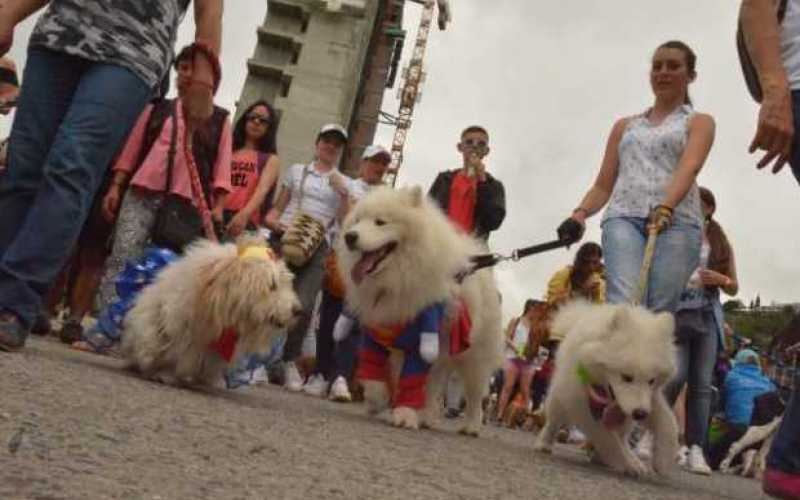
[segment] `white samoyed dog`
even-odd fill
[[[650,470],[635,454],[628,444],[628,436],[635,422],[652,431],[654,444],[652,465],[656,472],[665,474],[675,465],[678,446],[678,428],[676,419],[663,394],[664,385],[675,375],[674,320],[670,313],[655,314],[643,308],[630,305],[594,305],[583,302],[576,302],[563,307],[553,319],[552,333],[563,338],[556,356],[556,367],[545,404],[546,423],[538,438],[536,450],[550,452],[558,430],[567,425],[575,425],[586,435],[600,461],[617,471],[636,476],[644,475]]]
[[[190,246],[184,256],[160,272],[155,281],[141,291],[133,307],[127,314],[123,324],[122,352],[130,367],[148,378],[171,384],[190,385],[211,385],[221,378],[223,372],[247,354],[266,352],[275,336],[290,326],[301,311],[301,306],[292,286],[293,276],[284,263],[274,257],[263,241],[252,237],[243,237],[235,243],[220,244],[204,240]]]
[[[424,408],[413,408],[392,402],[390,385],[396,385],[400,370],[395,350],[390,362],[393,381],[362,380],[369,411],[374,414],[392,406],[392,423],[401,428],[432,427],[440,414],[442,389],[450,373],[455,369],[464,383],[466,402],[465,423],[460,432],[476,436],[482,424],[482,401],[487,393],[491,374],[502,363],[502,340],[500,298],[492,270],[482,269],[461,280],[456,277],[470,267],[470,256],[487,252],[485,245],[457,230],[440,210],[416,187],[395,190],[384,188],[375,190],[357,204],[344,221],[341,237],[337,243],[337,254],[346,289],[346,302],[364,326],[402,325],[412,321],[430,305],[444,303],[446,312],[436,361],[430,366],[424,388]],[[447,342],[449,327],[463,304],[470,315],[469,347],[452,355]]]

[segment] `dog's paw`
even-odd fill
[[[547,454],[552,454],[552,445],[548,443],[541,439],[537,439],[533,449],[537,452]]]
[[[426,407],[426,408],[418,413],[419,418],[419,422],[420,428],[425,429],[435,429],[438,421],[438,417],[435,411],[431,410],[430,407]]]
[[[627,460],[621,472],[622,472],[626,475],[637,478],[647,475],[650,471],[647,465],[639,459],[635,457],[632,457],[628,460]]]
[[[419,428],[419,421],[417,411],[408,407],[398,407],[393,410],[392,419],[392,424],[396,427],[406,428],[415,430]]]
[[[376,381],[362,381],[362,385],[364,390],[364,397],[367,413],[371,416],[376,416],[388,408],[389,398],[388,391],[385,383]]]
[[[179,380],[172,372],[164,371],[160,371],[152,374],[149,378],[154,381],[167,385],[177,386],[180,385]]]
[[[463,435],[474,437],[478,437],[480,433],[481,428],[480,421],[477,423],[469,423],[460,428],[458,432]]]
[[[666,452],[660,452],[657,449],[652,458],[652,465],[654,472],[660,475],[667,475],[673,472],[677,469],[677,462],[675,458],[678,453]]]

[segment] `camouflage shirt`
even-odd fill
[[[152,87],[157,87],[171,63],[178,25],[187,8],[189,0],[51,0],[48,8],[39,19],[30,39],[30,47],[41,47],[95,61],[120,65],[131,70]]]

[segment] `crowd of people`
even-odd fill
[[[286,389],[348,402],[361,331],[347,309],[332,247],[341,222],[353,205],[382,182],[392,156],[379,144],[365,147],[357,179],[339,171],[341,155],[349,140],[347,127],[333,123],[319,127],[310,162],[281,169],[277,140],[278,118],[270,102],[249,102],[234,124],[228,111],[212,103],[220,81],[221,0],[194,0],[195,41],[172,56],[177,27],[189,7],[189,0],[130,2],[121,0],[108,5],[97,2],[50,2],[32,31],[21,87],[13,63],[0,58],[0,113],[17,107],[10,138],[0,160],[0,351],[21,351],[30,332],[48,332],[49,318],[61,303],[67,307],[59,337],[79,349],[113,354],[121,331],[96,326],[83,331],[84,316],[109,307],[117,297],[116,276],[150,244],[178,251],[197,238],[225,241],[248,231],[262,232],[290,265],[305,316],[286,334],[279,377]],[[500,420],[516,393],[525,407],[539,405],[560,339],[549,336],[548,321],[561,305],[572,300],[617,303],[637,302],[654,311],[675,314],[678,374],[666,390],[671,404],[685,397],[685,468],[706,475],[751,419],[756,399],[774,390],[760,372],[757,356],[742,350],[721,384],[728,429],[724,439],[709,443],[713,378],[725,337],[720,292],[735,296],[739,287],[733,248],[715,216],[716,196],[696,182],[715,140],[715,120],[695,110],[688,92],[697,77],[695,52],[681,41],[669,41],[655,48],[649,78],[655,101],[640,114],[619,118],[612,127],[597,178],[557,232],[562,241],[579,242],[588,219],[602,210],[602,243],[587,242],[578,249],[573,263],[552,275],[544,300],[529,300],[504,331],[506,358],[496,385],[499,395],[493,418]],[[749,151],[765,151],[757,166],[778,172],[787,162],[800,182],[800,150],[795,132],[800,116],[800,0],[779,0],[777,16],[771,0],[743,0],[741,15],[742,38],[754,78],[749,81],[760,101],[758,127]],[[428,194],[456,226],[485,243],[506,217],[505,185],[486,169],[490,134],[483,126],[469,126],[458,136],[459,167],[439,173]],[[764,491],[780,498],[800,499],[800,397],[794,392],[772,447],[764,480]],[[41,0],[10,0],[0,3],[0,57],[11,47],[15,26],[48,3]],[[300,358],[317,298],[321,297],[315,335],[315,361],[306,369]],[[658,236],[646,283],[639,276],[652,233]],[[170,65],[176,69],[177,99],[164,99]],[[450,379],[447,405],[458,415],[458,380]],[[651,444],[646,433],[637,437],[643,454]],[[263,366],[264,360],[250,359],[246,366]]]

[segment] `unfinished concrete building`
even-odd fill
[[[402,15],[404,0],[268,0],[266,20],[258,30],[258,42],[253,57],[248,60],[248,74],[238,105],[240,111],[258,99],[264,99],[274,104],[280,119],[278,142],[283,165],[309,162],[313,154],[313,143],[320,126],[331,121],[340,123],[349,129],[351,140],[342,164],[343,170],[354,174],[363,148],[372,142],[378,122],[381,104],[385,88],[392,85],[403,44]]]

